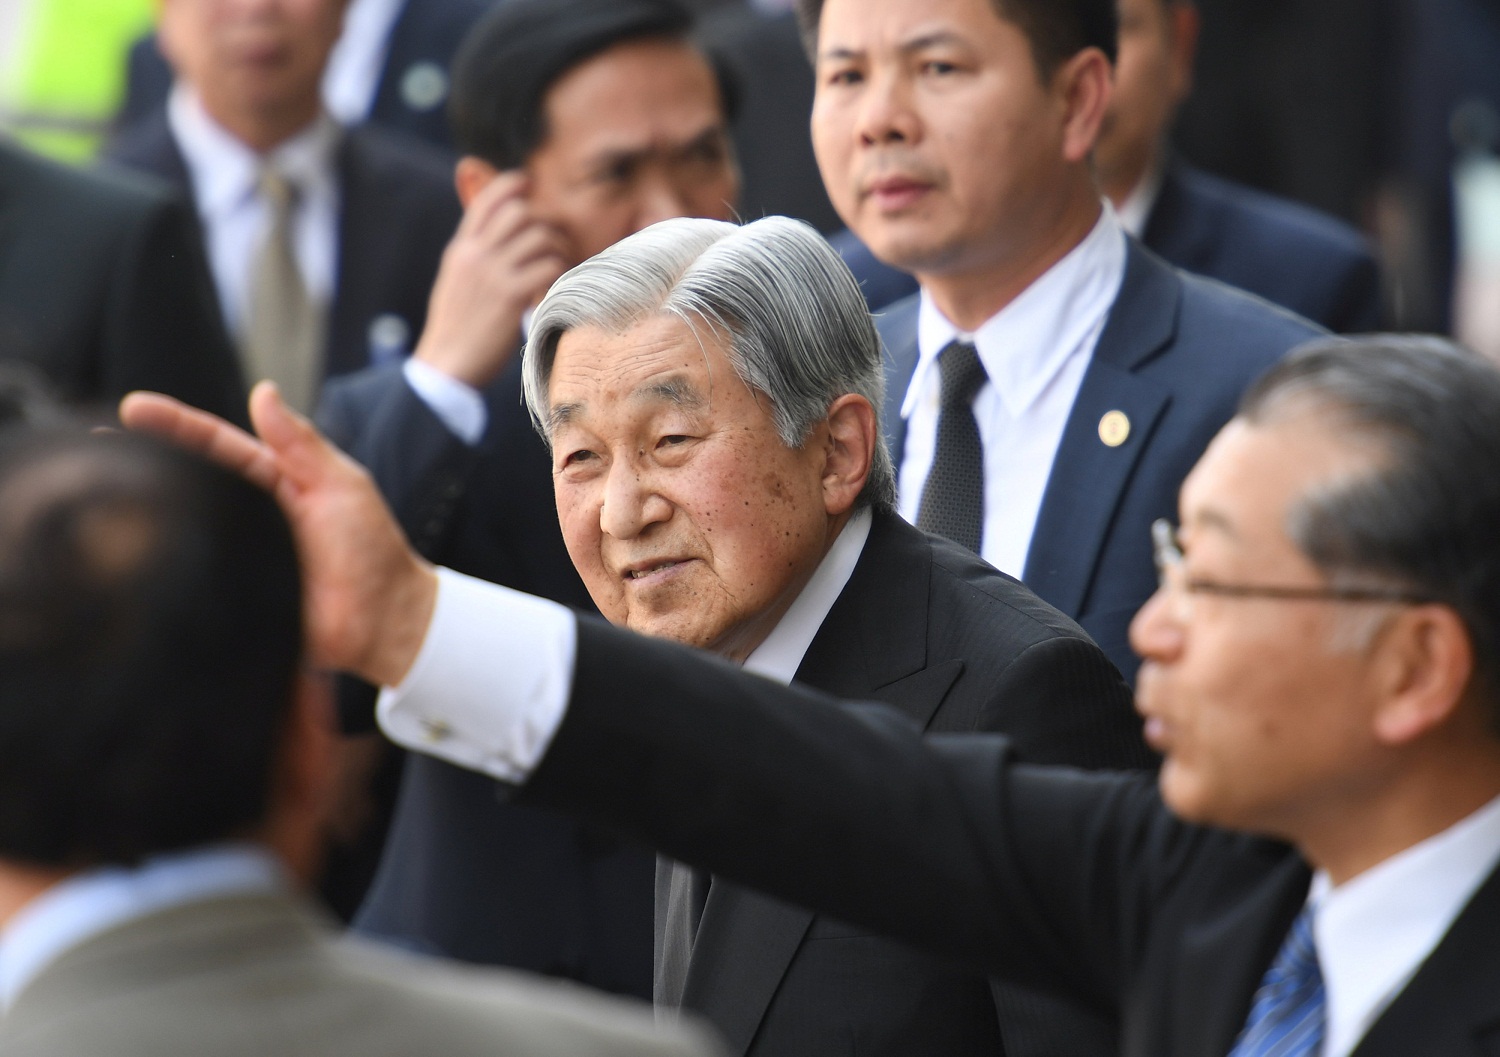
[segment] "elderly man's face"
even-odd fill
[[[584,327],[563,334],[549,380],[554,479],[559,517],[570,555],[601,612],[613,623],[742,659],[766,637],[811,576],[836,531],[822,483],[827,427],[821,425],[801,449],[788,449],[775,430],[765,396],[751,390],[736,376],[722,347],[706,332],[701,340],[676,317],[651,317],[622,334]]]
[[[535,215],[551,224],[565,238],[570,259],[577,264],[653,222],[683,216],[731,220],[739,183],[717,81],[702,53],[683,41],[649,39],[619,43],[572,69],[548,89],[544,104],[547,138],[527,159],[525,169],[532,179],[529,201]]]
[[[1187,589],[1186,583],[1325,588],[1329,581],[1297,548],[1287,534],[1288,515],[1298,500],[1336,481],[1368,475],[1378,455],[1352,447],[1309,414],[1253,426],[1236,419],[1220,433],[1183,486],[1181,500],[1183,563],[1138,615],[1131,628],[1133,645],[1144,658],[1137,698],[1149,742],[1166,756],[1159,783],[1168,806],[1188,820],[1289,837],[1306,834],[1308,819],[1339,817],[1339,803],[1357,804],[1384,768],[1383,751],[1374,730],[1382,619],[1395,610],[1395,603],[1232,597]],[[1359,625],[1372,633],[1350,634]]]

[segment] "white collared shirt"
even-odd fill
[[[1148,169],[1118,209],[1118,217],[1123,228],[1130,234],[1138,238],[1142,237],[1161,190],[1164,177],[1164,170],[1159,162]]]
[[[899,511],[909,521],[916,523],[924,484],[933,461],[940,407],[941,379],[937,356],[956,337],[973,341],[989,379],[972,402],[984,451],[984,511],[981,556],[992,565],[1020,579],[1052,465],[1084,375],[1124,278],[1126,239],[1112,208],[1106,202],[1097,223],[1082,242],[971,335],[961,333],[941,314],[925,290],[921,294],[918,322],[919,357],[900,413],[908,426],[898,479]]]
[[[28,984],[67,951],[108,930],[168,908],[213,898],[286,889],[288,883],[282,867],[269,851],[257,845],[235,843],[218,845],[150,858],[137,868],[111,867],[85,871],[56,884],[23,907],[0,932],[0,1013],[7,1011]]]
[[[1407,985],[1500,860],[1500,801],[1499,797],[1451,827],[1403,851],[1335,888],[1321,870],[1314,878],[1308,899],[1314,908],[1314,932],[1327,1003],[1323,1057],[1347,1057],[1394,998]]]
[[[377,707],[381,727],[395,742],[504,781],[521,782],[543,757],[563,717],[569,695],[576,647],[576,624],[568,608],[440,568],[437,605],[420,653],[402,686],[382,691]],[[873,521],[870,512],[862,509],[849,519],[807,583],[773,630],[745,661],[746,670],[789,683],[861,556]],[[504,673],[505,690],[499,698],[494,694],[497,673]],[[497,626],[524,630],[523,634],[494,634]]]
[[[341,34],[329,57],[322,83],[324,105],[336,120],[347,125],[359,124],[368,117],[388,53],[390,36],[406,0],[352,0],[346,11]]]
[[[293,244],[302,279],[312,297],[326,304],[331,298],[336,279],[339,190],[335,167],[341,129],[326,114],[296,136],[275,148],[264,159],[211,119],[191,89],[179,81],[168,100],[168,121],[191,177],[195,205],[206,235],[206,250],[227,325],[233,335],[243,334],[253,264],[269,233],[270,212],[257,190],[259,170],[265,161],[275,165],[299,189]]]

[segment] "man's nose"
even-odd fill
[[[671,506],[655,487],[650,473],[638,465],[617,459],[610,469],[605,485],[600,511],[600,528],[604,534],[617,539],[634,539],[650,525],[671,518]]]
[[[1164,585],[1158,588],[1137,613],[1130,624],[1129,636],[1132,649],[1144,659],[1161,662],[1175,659],[1181,652],[1185,637],[1185,631],[1177,595],[1171,588]]]
[[[911,99],[911,86],[907,78],[895,73],[871,72],[860,95],[856,116],[856,132],[861,142],[867,145],[912,142],[918,138],[920,123]]]

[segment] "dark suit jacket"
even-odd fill
[[[1289,349],[1321,333],[1313,324],[1230,288],[1175,270],[1130,240],[1124,280],[1068,418],[1044,494],[1022,580],[1041,597],[1080,623],[1130,681],[1139,663],[1128,643],[1128,622],[1156,587],[1149,528],[1157,518],[1176,517],[1178,487],[1216,432],[1230,418],[1245,387]],[[898,466],[904,450],[905,424],[898,414],[918,356],[916,340],[916,297],[893,306],[878,322],[888,353],[886,428],[893,458]],[[1123,412],[1131,423],[1127,440],[1115,448],[1100,440],[1099,421],[1110,411]]]
[[[479,16],[490,6],[490,0],[407,0],[390,33],[385,58],[367,119],[371,124],[413,135],[450,153],[455,150],[446,116],[449,65],[458,46]],[[172,85],[172,71],[158,49],[156,33],[150,33],[133,43],[127,59],[125,97],[113,122],[117,128],[127,127],[157,110],[165,101]]]
[[[1255,294],[1337,333],[1376,331],[1381,324],[1381,287],[1379,267],[1365,238],[1353,228],[1325,213],[1217,178],[1174,159],[1165,172],[1162,185],[1141,237],[1142,244],[1175,266]],[[842,231],[830,239],[860,281],[871,309],[882,309],[915,292],[917,283],[908,275],[878,261],[850,231]]]
[[[1379,330],[1381,319],[1380,270],[1363,235],[1327,214],[1223,180],[1181,162],[1170,163],[1141,238],[1144,244],[1173,265],[1251,292],[1341,334]]]
[[[358,370],[373,363],[400,359],[410,351],[425,322],[428,298],[442,254],[462,215],[448,164],[441,156],[411,139],[364,126],[346,131],[339,148],[336,165],[341,198],[335,288],[328,321],[325,373],[329,377]],[[190,175],[161,108],[140,122],[120,131],[103,152],[106,160],[162,178],[185,191],[191,191]]]
[[[40,158],[14,146],[0,142],[0,358],[36,367],[65,399],[113,405],[123,394],[137,388],[160,390],[239,422],[244,419],[244,392],[196,234],[191,209],[160,186],[133,176],[82,173]]]
[[[170,908],[108,930],[63,953],[25,988],[0,1024],[0,1051],[11,1057],[245,1057],[251,1053],[315,1057],[408,1057],[414,1053],[450,1057],[615,1057],[704,1057],[717,1052],[698,1031],[661,1031],[642,1007],[515,974],[460,967],[336,937],[330,922],[293,896],[269,894],[215,898]]]
[[[890,513],[876,512],[864,553],[797,671],[797,681],[840,696],[887,701],[927,731],[1001,731],[1011,734],[1026,758],[1086,766],[1149,767],[1128,690],[1115,670],[1079,628],[1021,586],[952,543],[924,535]],[[1090,1014],[1007,986],[992,996],[986,978],[845,924],[715,878],[705,905],[690,962],[683,1005],[719,1028],[732,1053],[772,1057],[818,1057],[833,1053],[994,1057],[1004,1036],[1006,1053],[1114,1053],[1109,1024],[1092,1024],[1092,1040],[1075,1021]]]
[[[647,852],[569,820],[499,802],[492,782],[428,757],[409,758],[384,858],[355,924],[360,932],[475,962],[511,965],[575,978],[603,988],[650,998],[653,859]],[[376,369],[333,382],[326,388],[318,418],[331,438],[369,468],[410,538],[423,555],[466,573],[592,611],[591,601],[566,552],[557,520],[549,454],[521,404],[520,358],[485,393],[490,424],[480,443],[472,448],[450,432],[406,383],[399,367]],[[373,696],[346,691],[342,703],[347,727],[371,725]]]
[[[654,844],[668,854],[796,903],[873,928],[1012,980],[1072,995],[1119,1019],[1122,1057],[1213,1057],[1227,1053],[1247,1016],[1253,993],[1306,895],[1308,866],[1286,845],[1181,823],[1166,811],[1148,778],[1013,765],[1005,738],[923,738],[904,717],[873,706],[839,707],[806,689],[781,687],[677,647],[582,620],[572,696],[566,718],[520,797],[585,815]],[[1370,1029],[1355,1057],[1500,1054],[1500,876],[1492,874],[1418,973]]]

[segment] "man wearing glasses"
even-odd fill
[[[1320,342],[1292,354],[1255,385],[1182,486],[1180,535],[1156,529],[1162,585],[1132,623],[1132,642],[1144,658],[1136,697],[1149,741],[1165,755],[1159,780],[1017,765],[1001,738],[926,739],[884,711],[846,707],[572,617],[557,607],[429,569],[407,551],[365,481],[261,391],[254,404],[266,447],[162,401],[137,399],[124,407],[126,422],[171,432],[275,485],[298,528],[312,582],[318,655],[395,688],[381,706],[387,729],[430,751],[516,784],[526,801],[581,813],[721,875],[974,964],[998,976],[1082,998],[1119,1020],[1124,1057],[1349,1057],[1500,1053],[1500,404],[1500,371],[1437,339],[1375,338]]]

